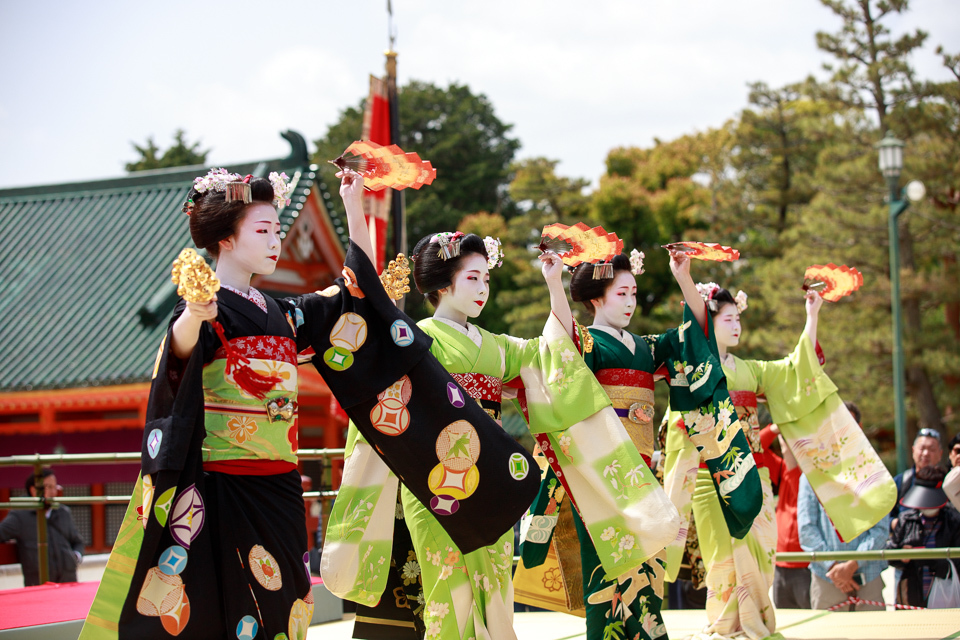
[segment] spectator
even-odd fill
[[[950,506],[946,506],[947,497],[940,485],[945,477],[945,470],[937,464],[918,469],[912,487],[904,496],[901,502],[903,508],[899,521],[886,545],[888,549],[935,548],[960,546],[960,514]],[[926,607],[933,578],[946,578],[949,570],[948,559],[931,559],[927,560],[891,560],[890,564],[902,570],[897,586],[898,602],[914,606]],[[960,559],[953,559],[954,571],[960,571]]]
[[[810,591],[812,609],[828,609],[844,602],[852,595],[864,600],[882,602],[883,581],[880,574],[886,566],[885,561],[866,561],[861,563],[855,560],[834,562],[828,561],[814,562],[810,564],[812,575]],[[804,475],[800,480],[797,513],[800,545],[804,551],[870,551],[884,548],[889,529],[889,516],[885,516],[871,528],[849,542],[842,542]],[[859,603],[839,609],[853,611],[883,610],[885,606]]]
[[[779,443],[783,457],[778,456],[771,448],[772,441],[780,435],[778,425],[772,424],[761,431],[760,438],[766,457],[772,480],[778,485],[778,498],[776,512],[778,539],[777,552],[799,552],[803,550],[800,545],[797,518],[797,504],[799,484],[802,474],[797,462],[784,439],[780,436]],[[776,560],[773,588],[774,605],[778,608],[811,609],[810,596],[811,575],[808,562],[788,562]]]
[[[950,440],[948,448],[948,456],[950,461],[951,469],[960,466],[960,433],[958,433]]]
[[[47,527],[48,577],[49,582],[77,582],[77,568],[82,561],[84,546],[83,540],[77,530],[68,507],[61,505],[56,508],[46,508]],[[25,586],[40,585],[39,570],[38,538],[36,510],[13,510],[0,524],[0,541],[13,540],[17,543],[17,551],[21,565]],[[49,469],[42,469],[44,496],[48,500],[55,497],[60,489],[54,472]],[[25,481],[25,486],[31,497],[37,497],[33,473]]]
[[[913,485],[916,472],[925,467],[939,464],[943,455],[940,433],[934,429],[924,428],[919,430],[912,448],[912,455],[914,466],[894,477],[898,491],[897,502],[891,511],[891,528],[895,527],[900,508],[900,501]]]

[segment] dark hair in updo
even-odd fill
[[[729,304],[736,306],[736,301],[730,292],[723,288],[719,288],[707,303],[709,308],[712,313],[717,314],[724,305]]]
[[[419,292],[425,296],[428,301],[433,307],[437,307],[440,298],[438,290],[450,286],[456,273],[460,270],[463,258],[471,254],[478,254],[488,259],[486,247],[482,239],[477,234],[467,234],[460,239],[460,256],[444,260],[440,255],[440,246],[438,242],[430,242],[435,234],[431,234],[421,239],[413,249],[414,266],[413,273],[416,286]]]
[[[598,279],[593,278],[594,267],[593,263],[582,263],[574,269],[570,284],[570,294],[573,301],[582,303],[591,314],[595,314],[595,309],[591,301],[595,299],[604,297],[619,272],[631,272],[630,258],[623,254],[619,254],[613,257],[612,263],[614,272],[612,278]]]
[[[270,182],[265,178],[255,177],[250,179],[251,203],[237,201],[225,202],[225,192],[210,189],[200,194],[192,187],[187,199],[192,199],[194,203],[189,222],[190,233],[196,246],[205,250],[212,256],[217,257],[219,253],[219,242],[233,235],[243,217],[246,207],[254,203],[272,203],[274,199],[274,191]]]

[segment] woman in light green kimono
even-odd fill
[[[637,452],[589,368],[583,362],[572,339],[573,321],[560,279],[562,264],[553,253],[542,256],[553,310],[539,339],[525,340],[489,333],[467,322],[480,314],[489,296],[488,272],[497,257],[489,255],[483,240],[474,235],[440,234],[423,239],[414,250],[414,276],[418,288],[436,308],[435,316],[418,323],[434,340],[430,350],[460,384],[450,389],[450,402],[477,402],[499,420],[502,383],[518,376],[523,379],[531,428],[543,447],[557,445],[550,464],[556,463],[566,479],[585,496],[584,524],[598,540],[605,529],[614,527],[623,539],[604,542],[618,554],[603,553],[603,567],[611,576],[637,568],[676,535],[680,518]],[[418,560],[408,571],[421,577],[424,592],[423,617],[427,637],[513,639],[512,530],[503,531],[495,544],[464,554],[441,526],[442,517],[470,497],[480,479],[470,469],[481,452],[476,450],[467,430],[437,442],[437,460],[424,462],[433,466],[429,487],[436,496],[427,506],[401,486],[402,509]],[[359,437],[348,442],[343,484],[328,528],[321,572],[335,594],[373,605],[382,597],[394,519],[390,472],[376,466],[378,462]]]
[[[757,416],[757,394],[765,395],[771,413],[795,456],[829,511],[841,535],[850,540],[884,516],[886,505],[891,504],[889,474],[841,401],[818,356],[817,327],[822,298],[813,290],[806,295],[806,325],[794,353],[778,361],[742,360],[727,351],[738,345],[741,334],[740,313],[746,309],[746,294],[739,292],[736,298],[716,284],[698,285],[713,313],[716,340],[729,392],[755,458],[760,462],[762,454]],[[776,523],[768,469],[760,468],[764,495],[762,511],[744,538],[732,538],[724,524],[720,503],[708,470],[698,467],[699,454],[683,428],[684,415],[672,413],[667,425],[665,487],[686,521],[691,505],[706,573],[708,626],[704,632],[728,636],[745,635],[753,640],[777,636],[774,609],[769,597],[777,538]],[[685,543],[680,537],[668,550],[668,580],[675,579]]]

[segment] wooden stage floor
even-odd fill
[[[799,610],[777,610],[778,630],[786,640],[942,640],[960,638],[960,609],[943,610],[866,612],[834,612]],[[582,619],[559,613],[516,613],[514,626],[519,640],[583,640],[585,627]],[[663,611],[670,640],[682,640],[700,631],[706,622],[704,611]],[[353,621],[351,615],[341,621],[312,626],[308,633],[308,640],[349,640],[352,635]]]

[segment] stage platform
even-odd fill
[[[866,612],[847,613],[801,610],[777,610],[779,630],[785,640],[940,640],[960,638],[960,609],[945,610]],[[585,640],[585,624],[583,619],[560,613],[516,613],[514,626],[519,640]],[[663,611],[670,640],[681,640],[699,632],[706,621],[704,611]],[[352,637],[353,621],[351,616],[341,621],[310,627],[307,640],[348,640]]]

